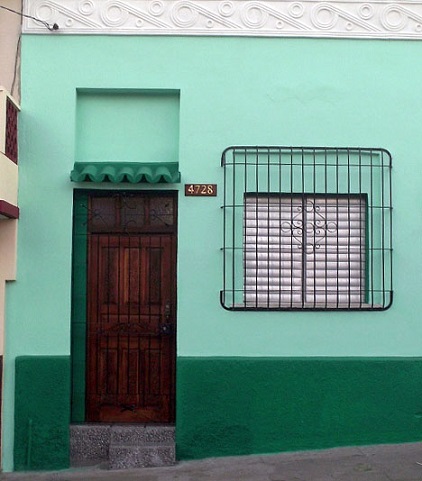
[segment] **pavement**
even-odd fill
[[[169,481],[422,481],[422,443],[407,443],[405,444],[352,447],[313,451],[306,451],[267,455],[214,458],[196,461],[184,461],[170,467],[152,468],[112,471],[96,468],[83,468],[52,472],[25,472],[0,474],[0,480],[11,481]]]

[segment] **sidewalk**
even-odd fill
[[[181,462],[174,466],[162,468],[148,468],[133,470],[110,471],[98,469],[74,469],[56,472],[7,473],[0,475],[0,480],[9,481],[138,481],[362,481],[422,481],[422,443],[403,444],[340,448],[316,451],[305,451],[281,454],[222,458],[214,458],[198,461]]]

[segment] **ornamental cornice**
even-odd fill
[[[50,32],[44,25],[29,18],[24,18],[23,33],[55,35],[70,34],[141,35],[245,36],[281,37],[379,38],[394,39],[422,39],[422,1],[395,2],[378,0],[367,1],[343,0],[321,2],[312,0],[293,1],[279,0],[258,1],[252,0],[25,0],[25,14],[35,17],[51,25],[57,23],[59,30]]]

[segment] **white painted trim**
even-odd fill
[[[54,35],[67,34],[144,35],[242,36],[281,37],[377,38],[394,39],[422,39],[422,1],[397,1],[371,0],[367,1],[347,0],[328,1],[304,0],[300,1],[270,0],[265,1],[249,0],[25,0],[25,13],[34,16],[51,24],[58,23],[59,31],[51,32],[41,24],[27,18],[23,21],[23,32]]]

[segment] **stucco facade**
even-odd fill
[[[8,205],[17,206],[17,193],[18,171],[17,166],[5,153],[7,115],[6,110],[7,97],[11,99],[16,107],[20,97],[20,50],[21,16],[0,8],[0,62],[1,66],[0,77],[0,178],[0,201],[6,201]],[[17,220],[5,219],[2,215],[0,234],[0,257],[1,261],[0,274],[0,359],[3,364],[4,344],[5,304],[5,282],[15,279],[16,269]],[[22,4],[17,0],[8,1],[7,7],[19,12]],[[1,374],[3,383],[3,375],[1,366]],[[4,398],[1,393],[0,399]]]
[[[15,100],[4,88],[0,86],[0,170],[1,174],[0,189],[0,257],[1,261],[0,274],[0,342],[1,384],[3,388],[3,361],[5,349],[5,293],[7,281],[12,281],[16,279],[17,233],[17,218],[19,217],[18,196],[17,120],[19,107]],[[0,400],[3,399],[1,388]]]
[[[87,331],[92,309],[86,290],[92,276],[86,269],[93,257],[86,249],[86,229],[95,229],[89,209],[102,191],[116,198],[122,193],[173,196],[177,203],[177,258],[176,453],[180,459],[345,445],[419,440],[422,433],[420,287],[421,252],[418,243],[422,230],[419,213],[420,169],[418,128],[421,123],[422,92],[419,85],[422,38],[420,31],[421,1],[406,6],[384,2],[355,3],[282,2],[261,3],[241,2],[124,2],[114,5],[91,1],[55,6],[27,1],[26,11],[60,27],[53,33],[28,20],[22,40],[22,109],[20,127],[20,208],[18,280],[7,287],[7,340],[3,466],[7,470],[23,468],[65,467],[68,457],[68,425],[86,422]],[[226,188],[220,156],[229,146],[312,146],[349,147],[363,153],[382,148],[392,155],[392,225],[393,266],[390,290],[395,299],[386,311],[349,309],[248,309],[228,312],[219,302],[223,285],[224,193]],[[181,179],[150,181],[144,171],[134,182],[129,175],[119,178],[119,165],[135,164],[140,168],[146,163],[178,163]],[[217,196],[187,196],[184,185],[203,183],[217,185]],[[45,379],[48,375],[59,383],[49,405]],[[75,162],[85,162],[92,172],[75,180]],[[42,465],[50,434],[59,449]],[[362,180],[358,187],[348,187],[347,195],[367,194]],[[30,437],[32,444],[32,465],[24,465]],[[110,164],[107,176],[98,174],[98,163]],[[33,406],[23,400],[38,397]]]

